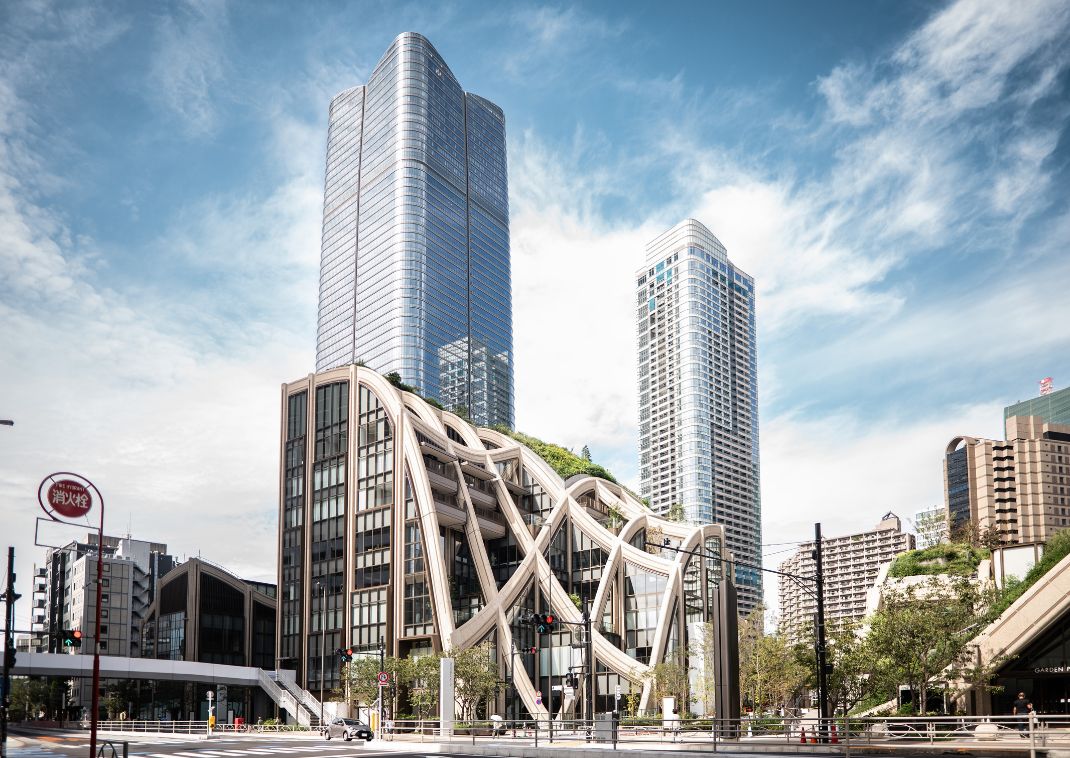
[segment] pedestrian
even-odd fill
[[[1012,708],[1012,714],[1018,718],[1017,727],[1019,731],[1025,731],[1027,724],[1027,720],[1034,709],[1031,701],[1027,699],[1024,692],[1019,692],[1017,698],[1014,702]]]

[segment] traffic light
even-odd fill
[[[539,634],[545,634],[555,632],[555,625],[556,617],[552,614],[544,614],[532,613],[530,618],[535,630]]]
[[[334,652],[339,658],[340,662],[344,663],[351,662],[353,658],[353,649],[343,649],[339,648]]]
[[[69,648],[81,648],[83,633],[79,630],[64,630],[62,634],[62,646]]]
[[[344,657],[346,662],[351,662],[353,659],[353,649],[346,649],[344,652]]]
[[[14,646],[10,646],[5,649],[4,662],[4,667],[10,669],[16,667],[17,652]]]

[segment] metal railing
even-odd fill
[[[515,741],[519,743],[561,742],[668,743],[738,747],[750,744],[804,744],[819,752],[842,752],[849,755],[852,747],[879,746],[892,749],[899,747],[916,749],[925,743],[939,749],[997,747],[1002,750],[1028,752],[1033,756],[1050,748],[1070,748],[1070,713],[1023,716],[938,716],[840,717],[826,719],[772,716],[736,719],[694,719],[626,718],[615,721],[605,716],[591,720],[503,719],[454,722],[452,729],[444,733],[438,720],[385,720],[380,735],[390,739],[448,739],[470,741]]]
[[[110,720],[98,722],[98,731],[105,732],[137,734],[136,733],[207,735],[208,731],[208,722],[204,720],[179,721],[169,720]],[[291,732],[318,733],[319,727],[299,724],[239,724],[217,722],[210,733],[228,733],[245,734]],[[81,727],[88,730],[88,724],[82,721]]]
[[[98,722],[98,732],[141,733],[202,734],[207,734],[208,721],[203,720],[128,720],[102,720]],[[89,729],[89,723],[84,721],[80,723],[83,729]]]
[[[271,676],[261,668],[258,672],[258,679],[261,687],[272,699],[278,705],[286,711],[302,725],[311,727],[312,719],[306,706],[304,707],[290,690],[282,685],[286,683]]]

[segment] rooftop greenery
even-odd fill
[[[900,554],[889,569],[888,576],[896,578],[923,575],[949,574],[955,576],[968,576],[974,574],[980,562],[989,557],[990,553],[987,549],[973,547],[967,544],[952,543],[936,545],[928,548],[910,551]]]
[[[1050,570],[1070,553],[1070,529],[1064,529],[1054,534],[1046,543],[1043,555],[1022,580],[1011,577],[1006,582],[1002,591],[994,602],[990,612],[992,618],[998,617]]]
[[[597,477],[617,484],[617,479],[605,468],[586,459],[561,446],[509,429],[504,426],[498,425],[493,428],[500,433],[508,436],[526,446],[548,463],[561,478],[565,480],[577,474],[582,474]]]
[[[584,447],[585,456],[580,456],[565,448],[510,429],[502,425],[495,425],[494,429],[526,446],[550,464],[557,474],[566,480],[572,476],[582,474],[597,477],[614,483],[618,483],[616,478],[603,466],[593,463],[587,456],[590,452]],[[414,387],[403,382],[398,372],[390,372],[384,376],[392,385],[403,391],[418,394]],[[467,411],[463,408],[456,408],[451,411],[467,421]],[[443,409],[442,405],[434,399],[425,397],[424,400],[436,408]]]

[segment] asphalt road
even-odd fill
[[[107,741],[114,743],[118,758],[123,758],[122,741],[127,741],[129,758],[379,758],[413,756],[437,758],[468,758],[462,751],[440,751],[435,743],[422,747],[419,743],[347,741],[337,738],[327,741],[318,737],[262,735],[242,735],[216,736],[208,740],[180,736],[152,735],[126,735],[102,733],[98,741],[98,751],[102,742]],[[11,733],[12,740],[8,747],[9,758],[89,758],[89,740],[86,734],[40,734],[16,730]],[[105,747],[104,758],[111,758],[111,750]]]

